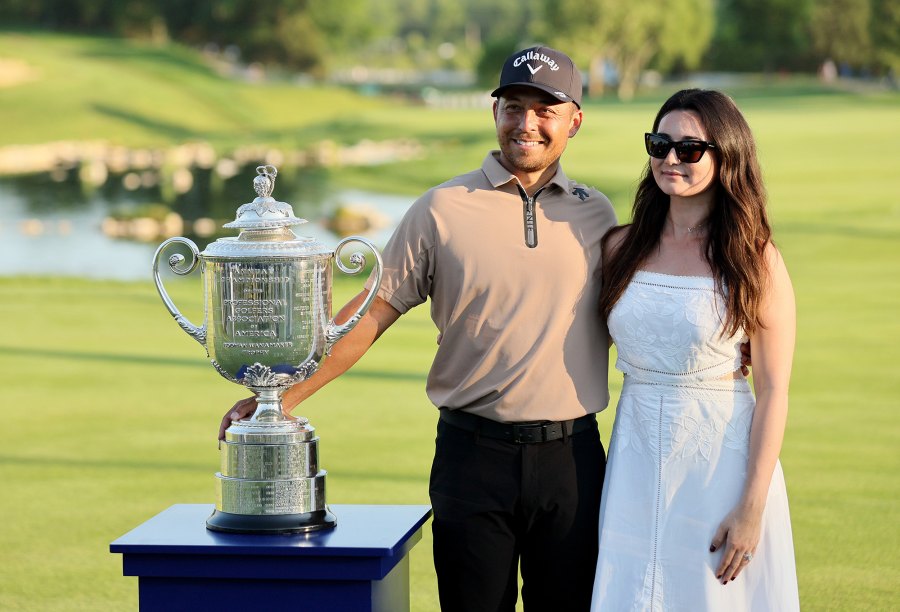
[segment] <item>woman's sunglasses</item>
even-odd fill
[[[659,159],[665,159],[668,155],[669,151],[674,147],[678,160],[685,163],[696,163],[700,160],[707,149],[716,149],[715,145],[706,141],[698,140],[673,141],[668,136],[652,133],[645,133],[645,144],[647,152],[651,157]]]

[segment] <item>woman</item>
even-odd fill
[[[650,610],[788,611],[800,609],[785,483],[778,459],[784,433],[795,330],[795,307],[792,287],[782,258],[771,241],[761,174],[750,128],[732,100],[719,92],[693,89],[677,92],[661,108],[645,141],[650,160],[637,191],[631,224],[611,230],[604,239],[602,312],[618,351],[617,367],[625,376],[612,434],[600,518],[600,546],[592,609],[601,611]],[[749,337],[754,367],[753,392],[741,373],[740,345]]]

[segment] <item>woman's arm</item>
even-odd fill
[[[796,313],[793,289],[783,259],[771,243],[765,253],[769,280],[761,306],[761,327],[750,337],[754,368],[753,381],[756,398],[756,406],[751,427],[747,476],[741,500],[720,526],[712,542],[711,551],[717,550],[724,544],[723,555],[716,575],[724,584],[738,575],[747,562],[743,557],[745,553],[754,553],[759,540],[762,517],[772,476],[782,445],[788,409],[788,391],[796,333]]]
[[[602,255],[603,266],[619,249],[628,235],[630,226],[623,226],[615,226],[608,230],[601,241]],[[613,342],[611,335],[607,333],[608,339],[608,348],[612,346]]]

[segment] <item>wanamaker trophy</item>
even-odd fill
[[[280,398],[286,389],[313,376],[334,343],[352,329],[368,309],[381,283],[382,258],[371,242],[359,237],[346,237],[332,250],[312,238],[297,236],[291,228],[306,221],[295,217],[291,206],[272,197],[277,170],[271,166],[259,166],[253,184],[258,197],[238,208],[235,220],[222,226],[241,230],[237,237],[219,238],[200,253],[194,242],[180,236],[161,243],[153,258],[153,274],[161,299],[180,327],[205,348],[213,366],[224,378],[253,390],[259,406],[251,416],[231,424],[220,447],[221,471],[216,474],[216,505],[206,527],[216,531],[244,533],[298,533],[333,527],[337,520],[325,504],[325,471],[318,467],[318,437],[306,418],[284,416]],[[342,325],[331,319],[332,260],[346,274],[358,274],[366,264],[361,252],[352,253],[346,266],[340,256],[341,250],[352,241],[366,245],[375,256],[372,290],[356,312]],[[177,275],[188,275],[199,265],[204,286],[204,325],[196,326],[180,313],[166,292],[159,274],[159,261],[171,243],[185,244],[193,255],[189,263],[181,253],[168,258],[168,265]]]

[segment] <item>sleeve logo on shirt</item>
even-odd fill
[[[572,194],[580,198],[581,201],[585,201],[589,196],[588,192],[584,189],[579,187],[573,188]]]

